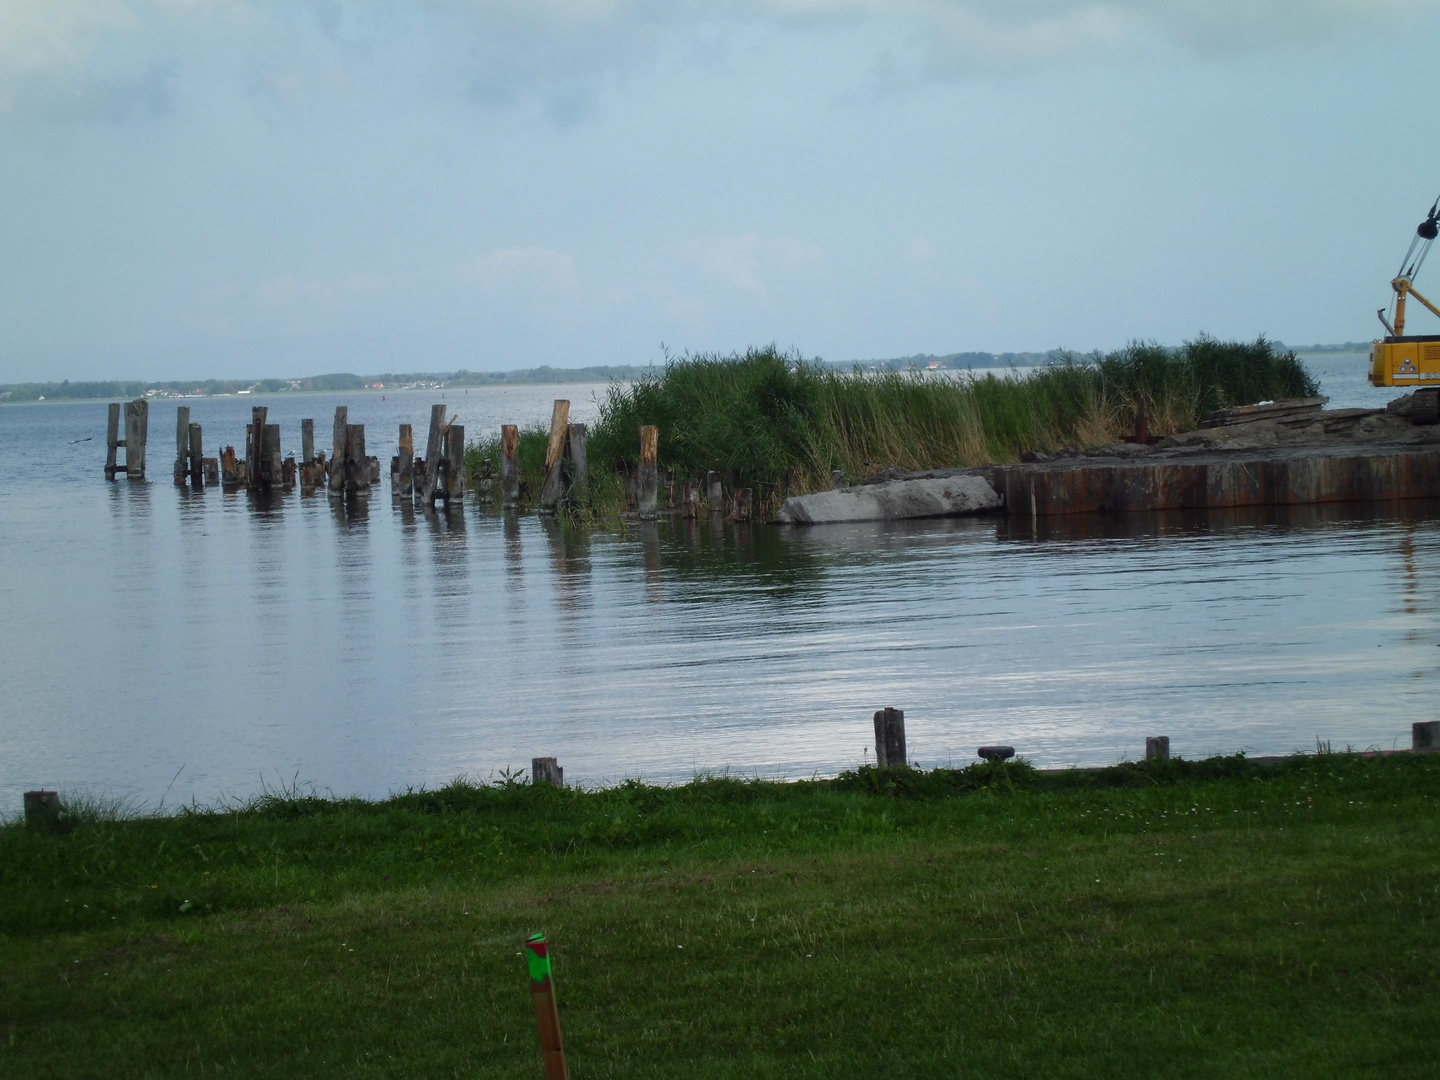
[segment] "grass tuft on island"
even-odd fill
[[[637,467],[639,426],[658,425],[660,464],[675,469],[681,482],[700,480],[709,469],[721,473],[727,490],[751,487],[759,511],[772,514],[787,496],[830,487],[833,469],[857,481],[891,469],[918,470],[1016,461],[1026,452],[1051,452],[1068,445],[1091,447],[1112,443],[1135,428],[1137,408],[1143,403],[1150,431],[1161,435],[1192,429],[1207,412],[1220,407],[1318,394],[1316,383],[1296,357],[1262,338],[1251,343],[1221,342],[1204,336],[1175,350],[1140,342],[1114,352],[1081,357],[1070,354],[1023,374],[837,371],[770,347],[730,356],[688,355],[608,390],[589,440],[590,485],[577,502],[579,511],[605,516],[626,509],[625,477]],[[520,473],[527,491],[537,496],[542,482],[547,430],[538,424],[520,432]],[[500,457],[498,437],[473,444],[467,456],[472,473]]]
[[[1440,944],[1433,930],[1440,896],[1440,755],[1325,754],[1265,765],[1233,757],[1042,774],[1022,763],[933,771],[859,769],[829,780],[789,783],[707,776],[674,788],[633,782],[595,791],[464,781],[372,802],[275,791],[245,803],[147,817],[91,804],[46,831],[12,822],[0,828],[0,1074],[80,1077],[199,1075],[356,1077],[540,1075],[540,1061],[520,942],[536,929],[549,934],[571,1068],[575,1076],[712,1077],[876,1075],[1344,1077],[1413,1075],[1440,1050],[1433,1014],[1440,987]]]

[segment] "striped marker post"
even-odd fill
[[[527,939],[525,946],[531,988],[535,1004],[547,1080],[570,1080],[564,1054],[560,1024],[551,975],[552,971],[545,935],[536,933]]]

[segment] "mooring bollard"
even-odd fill
[[[1014,756],[1015,750],[1013,746],[1005,745],[988,745],[977,748],[977,756],[989,762],[998,764]]]
[[[889,707],[874,712],[875,749],[877,765],[881,767],[902,767],[907,765],[906,745],[903,710]]]
[[[502,501],[504,506],[512,506],[518,501],[520,480],[518,467],[519,433],[517,425],[501,425],[501,475]]]
[[[37,790],[24,792],[23,797],[24,817],[27,826],[45,828],[54,825],[64,808],[60,801],[57,791]]]
[[[734,520],[738,523],[749,522],[752,516],[753,500],[753,491],[749,488],[740,488],[735,491],[735,501]]]
[[[719,473],[712,470],[706,473],[706,495],[711,513],[720,513],[724,511],[723,496],[723,489]]]
[[[640,451],[637,478],[637,496],[638,512],[640,520],[653,520],[657,517],[658,503],[658,426],[646,425],[639,428]]]
[[[547,783],[557,787],[563,787],[563,770],[555,757],[538,757],[532,759],[532,783]]]
[[[537,1015],[546,1080],[568,1080],[568,1070],[565,1059],[557,1004],[554,993],[552,964],[548,954],[548,943],[543,933],[530,935],[525,944],[528,972]]]
[[[1435,751],[1440,750],[1440,721],[1427,721],[1412,723],[1412,751]]]
[[[538,508],[544,513],[554,513],[563,494],[563,470],[562,463],[565,449],[570,403],[564,399],[555,399],[552,409],[552,418],[545,460],[545,474]]]
[[[1145,752],[1146,760],[1168,760],[1170,756],[1170,741],[1168,736],[1152,736],[1146,738]]]

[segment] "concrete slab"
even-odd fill
[[[938,478],[904,480],[819,492],[787,499],[776,518],[780,523],[813,524],[958,516],[1001,511],[1001,497],[984,477],[972,473]]]

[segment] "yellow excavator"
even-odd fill
[[[1391,283],[1395,296],[1393,303],[1393,320],[1382,307],[1377,314],[1388,335],[1372,344],[1369,380],[1373,386],[1410,386],[1440,384],[1440,335],[1405,335],[1407,297],[1412,297],[1438,317],[1440,310],[1413,287],[1413,282],[1423,263],[1432,243],[1440,232],[1440,219],[1436,219],[1440,204],[1438,198],[1418,228],[1402,263],[1400,271]]]

